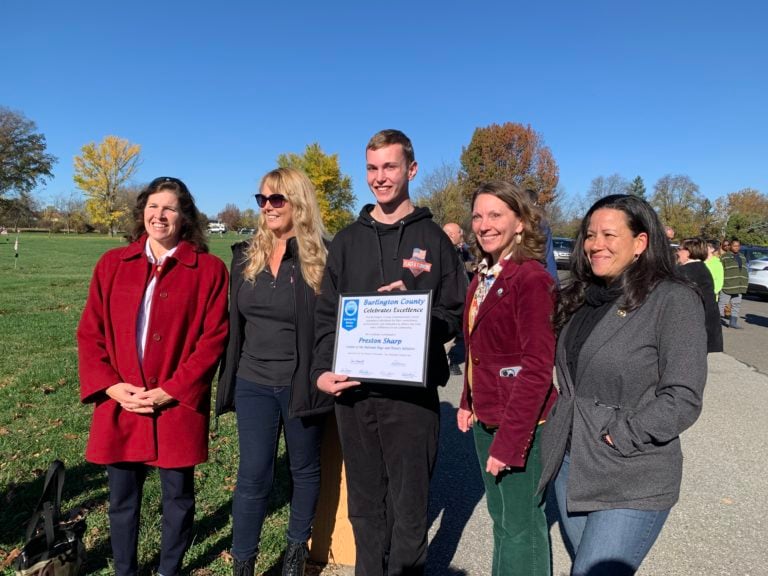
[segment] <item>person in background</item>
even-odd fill
[[[713,287],[715,295],[715,299],[716,301],[722,288],[724,280],[724,270],[719,255],[719,249],[720,243],[716,240],[710,240],[707,244],[708,256],[704,263],[711,273],[713,281]]]
[[[468,245],[464,240],[464,231],[457,223],[448,223],[443,226],[444,232],[448,235],[457,253],[459,260],[460,272],[465,276],[467,288],[474,273],[475,262]],[[465,348],[463,334],[459,333],[453,341],[446,344],[450,373],[454,375],[462,375],[461,366],[465,359]]]
[[[556,355],[556,367],[560,393],[543,429],[541,446],[542,466],[541,490],[553,484],[563,530],[575,553],[571,576],[622,576],[634,574],[659,535],[671,509],[679,497],[683,462],[679,434],[695,422],[701,411],[707,372],[707,346],[704,313],[700,297],[679,275],[659,218],[649,203],[633,195],[612,195],[599,199],[586,213],[576,237],[570,283],[561,291],[556,323],[560,330]]]
[[[466,286],[453,245],[426,208],[415,207],[409,196],[409,184],[419,170],[410,139],[399,130],[383,130],[372,137],[366,147],[367,182],[377,202],[362,207],[358,220],[337,233],[331,244],[316,313],[316,336],[312,376],[319,389],[336,398],[335,409],[347,480],[349,518],[355,535],[357,576],[417,575],[424,574],[427,552],[429,486],[437,455],[440,411],[437,387],[445,384],[450,376],[443,346],[459,332]],[[375,291],[395,295],[404,290],[432,290],[432,300],[426,381],[423,387],[362,383],[332,371],[339,294]]]
[[[733,329],[740,329],[738,322],[740,308],[743,294],[747,293],[748,283],[748,268],[746,260],[740,253],[740,241],[735,237],[730,240],[729,251],[720,256],[724,272],[723,286],[719,296],[718,304],[721,318],[725,316],[725,307],[730,304],[731,309],[729,322],[727,326]]]
[[[559,289],[560,285],[556,262],[554,254],[554,249],[551,228],[548,221],[544,216],[542,211],[542,216],[540,220],[541,230],[545,237],[545,253],[542,262],[555,283],[555,287]],[[534,189],[527,189],[526,192],[528,194],[530,202],[535,206],[539,207],[538,194]]]
[[[208,252],[201,216],[186,185],[179,178],[163,177],[155,179],[139,193],[133,212],[134,224],[129,246],[110,250],[102,256],[95,268],[85,307],[77,331],[81,401],[95,405],[86,453],[88,462],[106,465],[109,485],[109,519],[114,575],[135,576],[138,572],[137,551],[142,490],[149,468],[158,468],[162,491],[162,528],[159,575],[179,576],[183,558],[191,540],[195,508],[194,466],[207,460],[211,384],[227,340],[227,271],[223,262]]]
[[[670,226],[666,226],[664,232],[665,230],[665,235],[669,243],[674,243],[675,235],[676,234],[674,228]]]
[[[456,223],[450,222],[443,225],[443,230],[449,237],[459,257],[460,263],[465,273],[468,285],[473,276],[475,264],[473,256],[468,245],[465,241],[463,229]]]
[[[542,215],[527,193],[514,184],[498,181],[482,185],[474,192],[472,202],[472,227],[477,240],[480,264],[467,296],[463,323],[465,340],[468,344],[468,359],[464,389],[457,415],[457,424],[462,433],[472,429],[486,493],[488,510],[493,522],[494,540],[492,574],[496,576],[534,576],[551,574],[548,532],[542,497],[535,495],[541,472],[539,448],[540,429],[557,395],[552,381],[555,340],[552,318],[555,304],[554,282],[541,262],[545,251],[545,236],[540,225]]]
[[[726,254],[730,253],[730,241],[726,239],[723,239],[720,244],[720,247],[718,252],[718,256],[722,259],[722,257]]]
[[[700,292],[702,303],[704,307],[707,336],[707,349],[709,353],[723,351],[723,343],[722,330],[717,303],[713,297],[714,287],[712,274],[704,262],[709,254],[708,243],[701,238],[688,238],[683,240],[678,248],[678,258],[682,275],[694,284]]]
[[[308,553],[307,542],[310,536],[320,490],[320,447],[326,414],[333,409],[333,398],[319,391],[310,381],[309,373],[314,342],[314,313],[327,253],[323,238],[324,231],[313,185],[304,173],[291,168],[279,168],[267,173],[262,179],[256,200],[261,210],[255,235],[248,241],[233,245],[230,296],[230,336],[217,390],[216,415],[235,409],[237,419],[240,459],[233,503],[233,576],[252,576],[274,477],[275,458],[282,428],[284,432],[293,488],[287,534],[288,545],[283,564],[282,576],[303,576]]]

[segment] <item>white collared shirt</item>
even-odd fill
[[[143,362],[146,340],[149,324],[153,294],[157,281],[158,275],[165,261],[169,256],[173,255],[177,247],[170,249],[160,258],[156,259],[151,251],[150,242],[147,241],[145,247],[145,254],[148,260],[154,267],[151,279],[146,288],[137,318],[137,350],[140,363]]]

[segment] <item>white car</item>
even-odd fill
[[[208,233],[211,234],[215,233],[218,234],[222,234],[226,233],[226,225],[220,222],[212,222],[208,224]]]
[[[763,299],[768,300],[768,257],[755,259],[749,262],[749,276],[748,293],[761,297]]]

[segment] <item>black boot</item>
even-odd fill
[[[254,572],[256,556],[255,555],[248,560],[242,561],[238,560],[233,557],[233,576],[254,576]]]
[[[304,572],[307,556],[308,558],[308,548],[306,542],[296,542],[288,540],[288,545],[283,562],[282,576],[304,576]]]

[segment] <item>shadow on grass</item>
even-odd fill
[[[42,492],[45,471],[41,471],[37,478],[28,482],[8,485],[0,494],[0,549],[9,550],[22,545],[27,523]],[[188,553],[183,572],[193,574],[197,570],[207,568],[231,547],[231,532],[230,528],[231,496],[213,511],[199,517],[194,528],[195,549],[193,557]],[[105,467],[84,462],[67,468],[63,496],[65,513],[71,509],[82,508],[87,511],[102,507],[105,520],[108,506],[108,487]],[[83,569],[83,574],[106,573],[111,569],[111,548],[108,529],[91,531],[95,522],[90,522],[86,533],[87,557]],[[290,501],[291,487],[287,456],[283,453],[276,460],[274,485],[268,508],[268,516],[283,508]],[[141,563],[138,576],[152,576],[159,563],[159,549],[152,552],[151,560]],[[142,525],[149,521],[152,515],[161,516],[160,506],[155,507],[145,495],[142,510]],[[283,554],[276,558],[269,559],[270,565],[265,574],[280,575]],[[203,504],[198,491],[198,509]],[[279,534],[277,538],[284,538],[284,534]]]
[[[0,546],[11,548],[23,539],[27,524],[42,493],[46,470],[42,470],[33,481],[9,484],[0,494],[0,542]],[[62,497],[64,502],[62,506],[64,513],[76,508],[90,509],[102,503],[107,496],[105,467],[84,463],[66,468],[66,478]]]

